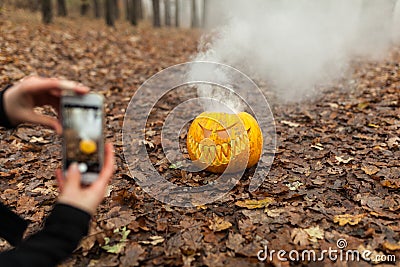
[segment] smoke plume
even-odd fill
[[[349,69],[349,65],[354,58],[364,57],[368,59],[380,57],[386,52],[391,43],[392,38],[393,16],[397,0],[280,0],[220,0],[209,1],[207,25],[209,31],[203,37],[196,60],[219,62],[235,67],[252,77],[265,81],[281,100],[292,101],[301,100],[307,97],[315,95],[316,89],[321,85],[329,84],[342,77]],[[222,99],[227,96],[201,86],[198,91],[199,95]]]

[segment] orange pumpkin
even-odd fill
[[[223,173],[225,170],[230,173],[242,171],[246,167],[248,168],[254,166],[259,160],[261,153],[263,140],[261,130],[256,120],[249,114],[245,112],[241,112],[238,114],[233,114],[214,112],[202,112],[192,123],[189,129],[187,137],[187,147],[190,158],[199,167],[215,173]],[[227,168],[230,161],[231,163],[228,169]]]

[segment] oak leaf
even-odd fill
[[[352,225],[357,225],[365,216],[365,214],[352,215],[350,214],[345,214],[341,215],[335,215],[334,218],[334,223],[339,223],[340,226],[343,226],[347,224]]]
[[[260,200],[251,200],[251,199],[242,201],[238,201],[234,204],[237,206],[249,209],[267,208],[270,204],[275,202],[275,199],[270,197],[265,198]]]
[[[227,221],[220,217],[216,216],[214,216],[214,219],[208,221],[210,222],[209,229],[215,232],[223,231],[224,230],[228,229],[233,225],[228,221]]]

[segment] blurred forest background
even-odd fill
[[[128,21],[133,25],[137,25],[141,21],[151,21],[154,27],[189,27],[196,28],[206,26],[206,12],[209,0],[0,0],[0,11],[6,5],[41,13],[42,17],[43,23],[47,24],[52,23],[55,17],[69,17],[84,16],[96,18],[103,18],[108,26],[115,26],[115,20],[124,19]]]

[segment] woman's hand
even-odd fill
[[[51,127],[59,134],[62,132],[62,127],[58,119],[35,113],[34,108],[38,106],[49,105],[53,107],[59,114],[59,108],[60,100],[63,90],[71,90],[78,94],[85,94],[89,92],[89,88],[73,81],[61,80],[53,78],[44,78],[33,76],[31,76],[23,79],[7,90],[4,94],[3,103],[5,111],[10,122],[15,126],[23,122],[27,122],[39,124]]]
[[[70,165],[65,178],[60,168],[56,171],[56,175],[60,190],[60,194],[58,198],[59,203],[67,204],[87,212],[92,215],[95,213],[97,207],[103,200],[109,181],[110,181],[114,171],[114,157],[113,146],[109,143],[105,145],[105,156],[103,169],[100,172],[97,180],[87,187],[81,187],[81,175],[78,169],[78,165],[75,163]]]

